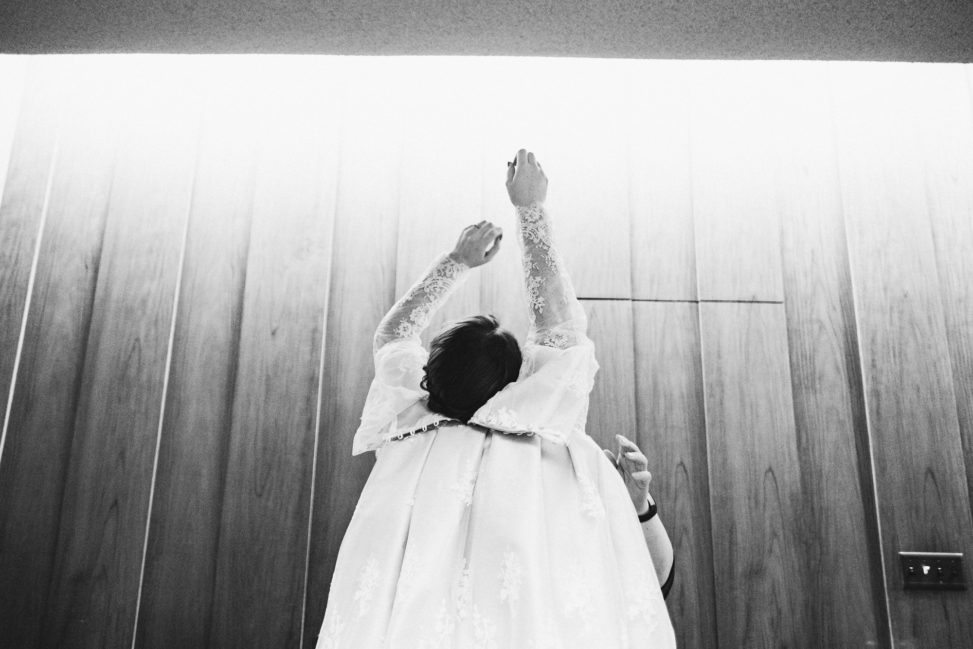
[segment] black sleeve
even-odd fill
[[[661,586],[662,593],[664,598],[667,598],[672,586],[674,578],[674,571],[675,563],[673,558],[673,563],[670,569],[670,573],[665,583]]]

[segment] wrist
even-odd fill
[[[641,507],[637,509],[637,512],[640,522],[644,523],[654,518],[657,514],[657,505],[648,493]]]

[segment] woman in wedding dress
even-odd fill
[[[502,231],[486,221],[464,230],[454,251],[439,255],[424,275],[388,312],[374,336],[375,374],[353,444],[353,454],[374,450],[377,458],[340,547],[317,649],[624,649],[669,649],[676,645],[660,582],[672,572],[672,548],[647,493],[646,457],[621,435],[617,454],[601,449],[585,431],[589,396],[598,367],[585,316],[553,239],[550,218],[544,206],[548,179],[533,154],[521,149],[508,167],[506,187],[516,212],[530,317],[528,337],[523,347],[490,316],[477,316],[453,324],[434,339],[427,353],[419,340],[433,313],[475,267],[488,262],[499,252]]]

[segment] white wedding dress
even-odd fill
[[[353,455],[374,449],[377,457],[339,550],[317,649],[668,649],[676,646],[672,626],[633,504],[619,474],[584,428],[597,364],[585,317],[552,239],[550,221],[542,203],[516,208],[531,318],[520,376],[483,405],[466,425],[428,410],[420,381],[428,354],[418,338],[433,313],[470,271],[443,253],[422,278],[385,316],[375,336],[375,375],[354,440]]]

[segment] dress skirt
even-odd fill
[[[636,513],[622,479],[595,441],[588,434],[573,435],[563,444],[535,435],[515,435],[455,422],[445,423],[382,445],[341,545],[316,649],[667,649],[675,646],[673,629]]]

